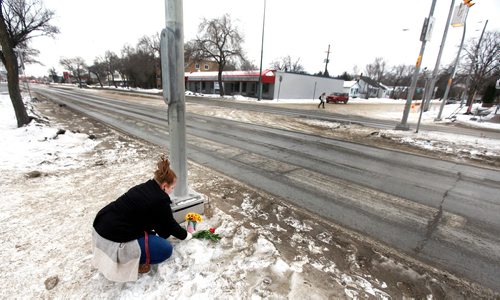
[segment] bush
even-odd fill
[[[489,104],[494,102],[497,91],[495,85],[495,83],[491,83],[493,84],[490,84],[485,88],[482,99],[483,103],[485,103]]]

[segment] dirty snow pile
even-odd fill
[[[213,218],[205,218],[199,229],[214,227],[223,238],[217,243],[206,240],[179,241],[172,237],[174,252],[172,257],[132,283],[115,283],[107,280],[91,266],[91,224],[98,210],[134,185],[148,180],[155,165],[154,155],[143,151],[144,145],[137,141],[126,144],[112,134],[97,138],[69,130],[60,130],[57,124],[35,122],[18,129],[9,96],[3,93],[0,97],[0,133],[2,146],[0,150],[0,213],[2,242],[0,246],[0,298],[122,298],[126,299],[149,298],[171,299],[176,298],[249,298],[256,299],[269,297],[288,298],[325,298],[334,288],[340,297],[366,295],[389,298],[387,294],[373,286],[363,277],[345,274],[331,266],[346,286],[327,287],[323,290],[304,286],[303,266],[308,263],[307,258],[286,261],[265,234],[266,228],[246,228],[237,220],[215,208]],[[246,199],[242,211],[252,210],[251,199]],[[378,287],[386,286],[382,281]],[[280,286],[278,291],[272,286]]]

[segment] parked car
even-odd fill
[[[349,97],[348,93],[339,93],[335,92],[328,96],[327,95],[326,102],[329,103],[331,102],[336,103],[341,102],[345,104],[348,102],[349,98]]]
[[[458,101],[454,98],[449,98],[447,99],[445,104],[456,104]]]

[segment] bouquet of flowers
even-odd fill
[[[220,235],[215,233],[215,228],[211,228],[208,230],[202,230],[198,231],[193,234],[193,238],[202,239],[207,239],[216,242],[220,240],[221,239]]]
[[[187,222],[187,226],[186,230],[190,233],[192,233],[197,230],[196,229],[197,223],[202,221],[202,218],[200,214],[194,213],[191,212],[186,215],[185,219],[188,223]]]

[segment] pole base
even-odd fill
[[[171,206],[174,218],[179,224],[185,221],[185,217],[187,213],[192,212],[200,214],[204,214],[205,201],[200,193],[192,192],[187,195],[182,197],[172,196],[171,198],[172,202]]]
[[[396,125],[395,130],[399,130],[406,131],[410,130],[410,128],[408,124],[404,124],[400,123],[401,124]]]
[[[437,122],[438,121],[442,121],[442,118],[436,118],[433,120]]]

